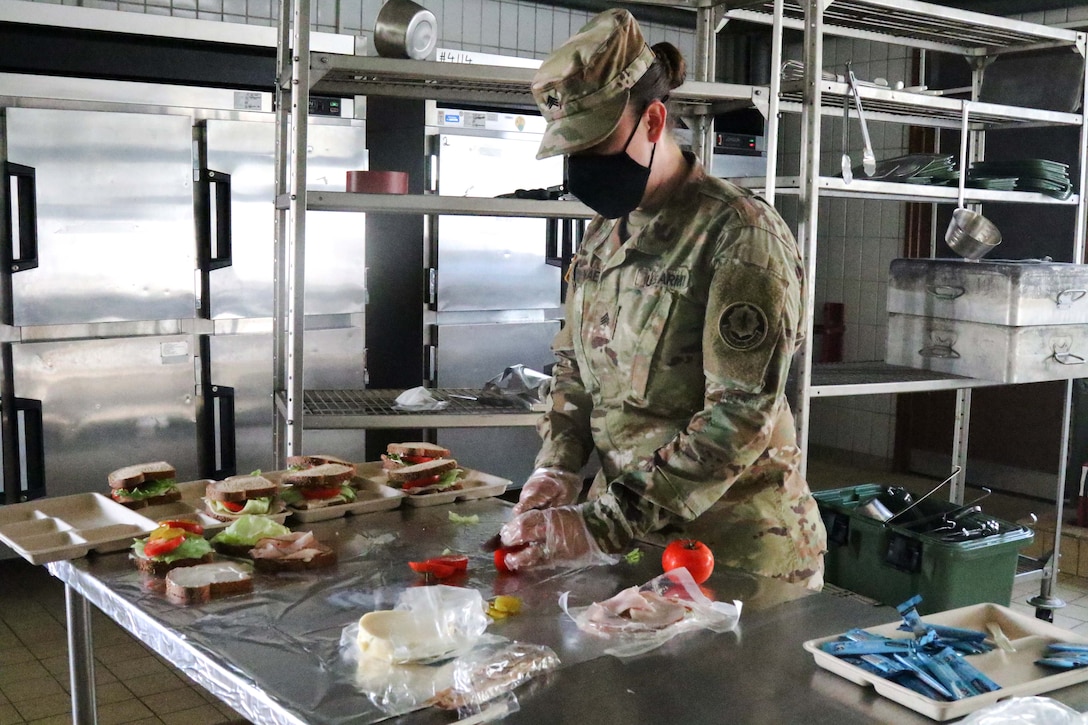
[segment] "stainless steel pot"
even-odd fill
[[[374,35],[374,46],[380,56],[397,58],[426,59],[436,46],[438,33],[436,18],[432,12],[411,0],[388,0],[381,8],[376,20]]]
[[[1000,230],[981,214],[961,206],[954,211],[945,235],[945,241],[954,252],[969,260],[978,260],[985,256],[1000,243],[1002,238]]]

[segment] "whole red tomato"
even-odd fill
[[[714,557],[709,547],[699,541],[690,539],[681,539],[669,543],[665,549],[662,558],[662,567],[665,572],[682,567],[687,569],[696,583],[701,584],[709,578],[713,570],[714,564]]]

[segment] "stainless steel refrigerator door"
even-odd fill
[[[211,382],[216,385],[234,387],[234,439],[238,473],[257,469],[270,470],[274,464],[272,425],[273,418],[272,397],[272,334],[227,334],[210,336],[211,362]],[[330,329],[307,329],[305,335],[305,387],[311,389],[356,389],[365,387],[364,372],[365,340],[362,326]],[[365,459],[364,430],[309,430],[304,433],[304,449],[312,453],[329,453],[360,462]]]
[[[212,120],[206,122],[207,156],[208,169],[230,175],[231,207],[231,265],[211,270],[210,317],[214,319],[270,317],[273,313],[274,216],[271,204],[274,194],[274,170],[275,128],[270,117],[269,122]],[[363,215],[331,212],[308,212],[306,235],[305,305],[307,314],[361,313],[365,305],[365,228]],[[347,170],[367,168],[364,126],[310,124],[308,131],[307,185],[309,189],[344,191]]]
[[[6,110],[7,161],[35,169],[39,266],[12,274],[13,321],[18,326],[159,319],[186,319],[195,316],[196,296],[194,281],[195,257],[192,183],[193,161],[191,118],[180,116],[65,110],[10,108]]]
[[[443,216],[438,219],[437,310],[443,312],[474,310],[553,309],[560,307],[560,270],[545,263],[545,219]],[[438,190],[442,195],[491,197],[521,189],[545,188],[562,183],[562,159],[558,157],[537,161],[535,156],[540,140],[536,138],[440,134],[438,141]]]
[[[92,491],[108,492],[107,473],[131,463],[165,460],[176,466],[180,480],[193,479],[197,474],[193,340],[189,335],[175,335],[13,344],[12,357],[16,396],[41,401],[45,460],[46,491],[50,497]]]

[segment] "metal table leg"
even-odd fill
[[[90,615],[90,606],[87,600],[71,586],[66,584],[65,588],[72,714],[72,722],[76,725],[96,725],[97,718],[92,635]]]

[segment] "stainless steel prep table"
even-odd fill
[[[66,583],[74,716],[76,723],[94,723],[93,665],[89,603],[97,607],[222,700],[257,723],[373,723],[387,718],[352,682],[353,669],[341,659],[338,645],[342,629],[369,610],[391,608],[405,587],[421,582],[405,562],[439,554],[446,548],[470,554],[466,585],[478,589],[486,598],[503,592],[523,598],[523,613],[491,625],[488,632],[553,648],[562,662],[560,671],[517,690],[520,709],[505,722],[608,723],[833,722],[837,725],[877,722],[922,723],[930,720],[817,667],[800,646],[807,639],[896,620],[891,607],[873,607],[857,598],[805,592],[801,587],[721,569],[707,583],[720,600],[740,599],[745,605],[736,633],[688,633],[645,655],[623,661],[603,654],[605,643],[579,631],[557,605],[558,592],[571,591],[571,606],[607,598],[623,587],[645,582],[660,574],[659,550],[648,546],[642,562],[560,574],[543,572],[501,577],[479,545],[509,517],[509,505],[488,499],[336,519],[304,526],[338,550],[340,561],[334,569],[273,577],[258,575],[254,593],[184,608],[170,603],[145,581],[121,552],[49,564],[49,572]],[[421,724],[451,722],[451,714],[428,708],[402,717],[400,721]],[[1088,685],[1058,692],[1058,698],[1076,707],[1088,704]],[[448,511],[480,517],[480,524],[460,524],[449,521]]]

